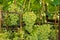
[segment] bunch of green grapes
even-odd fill
[[[32,12],[25,12],[23,15],[23,20],[26,24],[27,25],[33,25],[34,24],[36,19],[36,15]]]
[[[50,31],[51,25],[49,24],[45,24],[41,25],[34,25],[33,30],[38,32],[39,33],[50,33],[51,29]]]
[[[35,22],[36,18],[36,15],[32,12],[25,12],[25,14],[23,14],[23,21],[24,21],[26,25],[25,28],[28,32],[32,32],[32,26]]]
[[[4,19],[3,26],[7,26],[10,22],[10,20],[7,13],[4,13]]]
[[[47,24],[43,24],[45,25],[34,25],[34,30],[33,28],[34,31],[33,32],[37,35],[38,39],[39,40],[49,40],[48,36],[49,38],[49,33],[52,31],[50,29],[51,25]]]
[[[15,12],[15,11],[19,12],[20,10],[20,8],[16,5],[13,3],[9,6],[8,11],[11,12]]]
[[[11,14],[13,13],[6,15],[4,17],[4,22],[3,24],[4,26],[9,25],[7,26],[17,25],[18,24],[19,16],[18,14]]]
[[[14,31],[14,36],[13,40],[23,40],[24,38],[24,31],[22,29],[18,29],[20,30]]]
[[[48,39],[49,35],[49,34],[51,30],[50,29],[50,25],[49,24],[47,25],[46,23],[45,25],[41,25],[38,29],[38,34],[39,32],[38,37],[38,39],[41,40],[50,40]],[[40,37],[40,38],[39,39],[39,37]]]
[[[9,14],[9,18],[10,18],[11,25],[17,25],[17,20],[18,22],[19,18],[18,14]]]
[[[10,33],[6,31],[2,32],[0,34],[0,40],[10,40],[9,37]]]

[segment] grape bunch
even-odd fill
[[[8,11],[11,12],[15,12],[15,11],[19,12],[20,10],[20,8],[16,5],[13,3],[10,5],[9,6]]]
[[[7,24],[8,26],[17,25],[18,24],[19,16],[18,14],[11,14],[13,13],[6,15],[4,17],[4,23],[5,27]]]
[[[0,35],[0,40],[11,40],[9,39],[10,33],[6,31],[5,31],[3,32],[1,32]]]
[[[33,32],[39,37],[36,37],[40,40],[49,40],[48,36],[49,38],[49,33],[52,31],[50,29],[51,25],[47,24],[43,24],[45,25],[34,25],[34,30],[33,28],[34,31]]]
[[[26,25],[25,28],[29,33],[32,32],[33,28],[32,30],[32,25],[34,24],[36,19],[36,15],[32,12],[25,12],[25,14],[23,14],[23,21],[24,21]]]
[[[10,18],[11,22],[10,20],[11,24],[12,25],[17,25],[17,20],[18,22],[19,18],[18,14],[9,14]]]
[[[32,12],[25,12],[23,15],[23,20],[26,24],[27,25],[33,25],[34,24],[36,19],[36,15]]]
[[[38,29],[38,33],[40,34],[38,34],[40,38],[37,39],[41,40],[49,40],[48,36],[49,38],[49,34],[51,30],[50,29],[51,25],[47,24],[43,24],[45,25],[41,25]]]

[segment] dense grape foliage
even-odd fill
[[[59,0],[0,0],[0,40],[57,40],[57,30],[58,26],[59,14],[58,15],[59,11],[60,4]],[[57,28],[56,26],[57,24]],[[7,29],[4,29],[5,28]]]

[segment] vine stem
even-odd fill
[[[0,32],[1,30],[1,17],[2,19],[1,13],[1,9],[0,12]]]
[[[44,13],[46,14],[47,10],[47,4],[43,1],[45,0],[40,0],[42,5],[41,14]],[[43,24],[43,19],[42,21]],[[43,16],[41,17],[43,18]]]
[[[55,13],[54,11],[55,15],[54,13],[55,17],[55,22],[54,23],[57,35],[56,36],[56,40],[58,40],[58,31],[60,30],[56,29],[59,27],[56,27],[57,23],[56,21],[58,20],[57,17],[57,10],[58,8],[57,7],[59,6],[55,6]]]
[[[14,4],[16,5],[16,1],[18,0],[14,0]]]
[[[23,20],[22,22],[23,18],[23,15],[24,11],[23,13],[25,6],[26,0],[24,0],[24,5],[23,3],[22,9],[20,13],[20,27],[19,31],[20,29],[21,39],[19,40],[23,40],[23,33],[24,33],[22,29],[22,24]]]
[[[22,28],[22,21],[23,13],[25,6],[26,0],[24,0],[24,3],[22,7],[23,7],[21,12],[20,15],[20,28]]]
[[[0,5],[0,32],[1,32],[2,20],[2,7],[1,6],[3,5]]]
[[[59,22],[58,31],[59,29],[58,34],[58,40],[60,40],[60,6],[59,4],[58,11],[59,9],[58,15],[59,13]]]
[[[31,0],[29,0],[28,7],[28,11],[30,11],[30,6]]]

